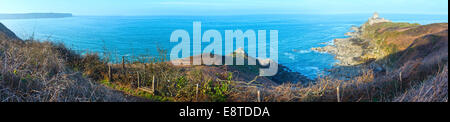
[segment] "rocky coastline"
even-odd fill
[[[392,21],[388,20],[379,17],[378,13],[374,13],[374,14],[366,23],[359,27],[355,26],[351,27],[352,32],[349,32],[344,35],[351,36],[348,38],[336,39],[333,41],[334,45],[325,46],[325,47],[312,48],[312,50],[319,52],[324,52],[334,54],[336,59],[340,61],[335,65],[340,66],[349,66],[358,65],[366,62],[362,57],[363,55],[372,54],[376,54],[378,49],[377,50],[376,44],[375,44],[369,39],[363,37],[363,34],[366,26],[370,26],[379,23],[387,22],[391,22]]]
[[[333,44],[323,47],[312,48],[311,50],[319,52],[323,52],[333,54],[338,61],[333,68],[327,70],[329,73],[328,77],[337,79],[342,80],[348,80],[361,75],[366,72],[370,70],[377,72],[381,72],[385,70],[384,67],[377,63],[370,63],[378,58],[377,54],[380,54],[378,47],[376,43],[370,39],[364,37],[365,30],[367,26],[371,26],[378,23],[384,23],[392,21],[379,17],[379,14],[375,12],[372,17],[369,18],[367,22],[360,26],[354,26],[349,29],[352,31],[345,34],[349,38],[342,38],[334,39]]]

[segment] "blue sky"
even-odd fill
[[[372,13],[377,10],[380,13],[422,14],[444,14],[448,15],[448,0],[69,0],[0,0],[0,13],[23,13],[46,12],[65,12],[72,13],[76,15],[119,15],[123,16],[148,15],[226,15],[249,14],[344,14],[367,13]]]

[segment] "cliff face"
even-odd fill
[[[19,40],[19,39],[14,33],[1,23],[0,24],[0,40]]]

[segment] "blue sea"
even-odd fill
[[[332,44],[332,40],[336,38],[345,38],[345,33],[348,32],[350,27],[362,25],[372,14],[357,14],[353,15],[250,15],[228,16],[76,16],[68,18],[36,19],[6,20],[0,20],[5,25],[23,39],[33,38],[41,40],[49,40],[63,43],[70,48],[79,52],[84,53],[88,51],[101,53],[105,51],[113,52],[116,57],[127,56],[154,55],[158,55],[157,48],[170,50],[179,43],[173,43],[169,42],[170,36],[173,31],[179,29],[183,29],[189,31],[192,40],[193,21],[198,21],[202,22],[202,32],[211,29],[219,30],[222,34],[223,39],[225,36],[225,30],[235,30],[239,29],[244,31],[249,29],[256,30],[278,30],[279,42],[279,63],[289,67],[292,71],[297,71],[311,78],[315,78],[318,74],[322,73],[324,69],[331,68],[337,61],[332,54],[312,52],[309,48],[325,46]],[[422,24],[426,24],[444,22],[448,22],[448,15],[435,15],[381,14],[381,17],[397,22],[409,22]]]

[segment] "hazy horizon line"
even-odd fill
[[[171,14],[121,14],[79,14],[67,12],[30,12],[26,13],[0,13],[0,15],[13,14],[71,14],[74,16],[232,16],[259,15],[370,15],[374,13],[375,12],[370,13],[370,12],[350,13],[249,13],[235,14],[237,13],[229,14],[175,14],[177,13]],[[398,13],[392,12],[386,13],[378,12],[382,15],[384,14],[387,15],[443,15],[447,15],[448,17],[448,13]]]

